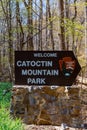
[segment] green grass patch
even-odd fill
[[[12,84],[8,82],[9,83],[5,83],[4,82],[0,83],[0,103],[1,107],[2,105],[6,107],[10,105],[11,91],[9,91],[12,87]],[[8,92],[5,93],[5,91],[8,91]]]
[[[12,91],[8,91],[12,88],[12,84],[10,83],[6,83],[2,82],[4,83],[0,83],[0,130],[25,130],[23,129],[23,125],[21,121],[22,120],[15,118],[17,119],[13,119],[10,115],[9,110],[10,106],[11,92]]]
[[[0,110],[0,130],[23,130],[23,125],[21,121],[19,120],[21,119],[15,119],[15,120],[11,118],[11,117],[8,110],[5,109],[7,108],[2,107]]]

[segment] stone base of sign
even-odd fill
[[[81,108],[79,96],[79,88],[73,88],[68,90],[70,91],[65,91],[65,88],[63,87],[51,87],[47,86],[43,87],[39,87],[33,86],[34,87],[28,86],[14,86],[12,90],[12,94],[10,111],[11,113],[14,117],[18,117],[22,119],[23,121],[24,122],[28,124],[46,125],[57,125],[57,126],[62,124],[63,123],[64,123],[70,126],[74,126],[75,127],[74,125],[78,126],[81,124],[80,119],[81,114],[80,113]]]

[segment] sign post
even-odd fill
[[[18,85],[52,85],[67,86],[71,86],[75,80],[77,76],[81,69],[81,68],[77,60],[72,51],[15,51],[15,84]]]

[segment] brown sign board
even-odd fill
[[[81,68],[73,52],[71,51],[15,51],[15,84],[18,85],[52,85],[67,86],[71,86],[74,82],[79,72],[80,72]]]

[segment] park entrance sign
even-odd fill
[[[67,86],[71,86],[74,82],[79,72],[80,72],[81,68],[77,60],[72,51],[15,51],[15,84],[18,85],[50,85]]]

